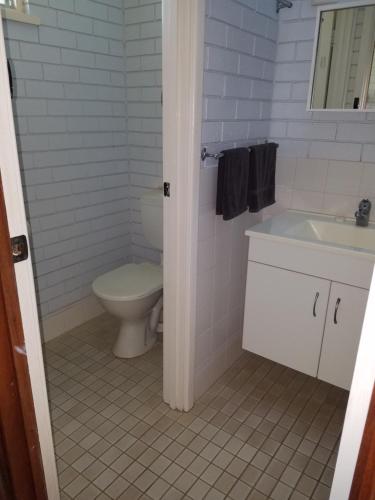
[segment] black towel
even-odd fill
[[[216,211],[217,215],[223,215],[223,220],[230,220],[246,211],[248,207],[249,164],[249,152],[248,148],[237,148],[223,151],[223,157],[219,158],[218,173],[217,192]]]
[[[275,143],[268,143],[252,146],[251,145],[250,154],[249,184],[248,186],[248,204],[250,212],[257,212],[266,207],[275,203],[275,180],[276,158],[276,152],[278,145]]]

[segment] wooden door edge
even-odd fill
[[[28,462],[30,466],[37,500],[43,500],[48,498],[47,494],[40,446],[30,379],[24,337],[22,321],[20,311],[14,267],[12,257],[6,211],[1,180],[0,176],[0,280],[1,289],[0,294],[3,304],[2,310],[4,323],[7,327],[9,340],[17,384],[18,402],[22,416],[22,420],[28,456]]]

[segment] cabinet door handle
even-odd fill
[[[316,292],[314,303],[313,310],[313,316],[316,317],[316,307],[319,296],[319,292]]]
[[[334,315],[334,324],[336,325],[338,323],[337,318],[338,309],[341,302],[341,300],[339,297],[336,302],[335,310]]]

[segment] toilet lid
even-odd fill
[[[97,278],[93,283],[93,291],[100,298],[108,300],[130,300],[139,299],[162,289],[163,283],[163,272],[161,267],[150,263],[143,263],[141,264],[127,264],[102,275]]]

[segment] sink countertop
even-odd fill
[[[375,261],[375,224],[371,224],[367,227],[359,227],[355,225],[355,220],[340,218],[332,216],[292,210],[288,210],[263,222],[253,226],[244,232],[247,236],[265,239],[279,240],[312,248],[320,248],[330,252],[343,253],[373,261]]]

